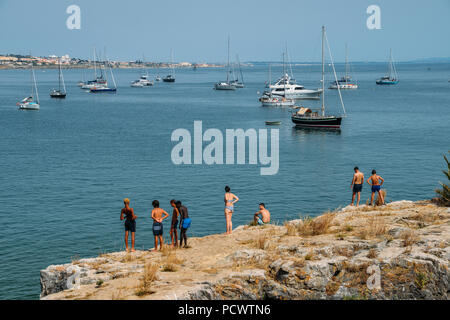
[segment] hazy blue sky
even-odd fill
[[[350,59],[358,61],[386,60],[390,46],[396,60],[409,60],[428,57],[450,57],[450,0],[286,0],[282,1],[252,0],[229,1],[205,0],[130,0],[126,1],[106,0],[42,0],[36,1],[0,0],[0,53],[27,53],[31,51],[33,55],[64,54],[79,57],[90,57],[94,46],[101,51],[105,46],[110,59],[133,60],[144,56],[151,61],[159,60],[168,61],[172,47],[176,61],[199,61],[217,62],[226,60],[226,36],[231,35],[231,54],[239,53],[242,61],[256,60],[260,61],[281,60],[281,53],[287,40],[291,60],[300,61],[318,60],[320,56],[320,28],[322,24],[326,25],[331,47],[336,60],[343,60],[345,42],[348,42]],[[381,7],[381,30],[368,30],[366,26],[366,8],[373,3]],[[81,7],[81,30],[69,30],[66,26],[66,9],[71,3]]]

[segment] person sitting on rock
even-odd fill
[[[254,220],[256,224],[261,225],[262,225],[270,223],[270,211],[265,208],[265,204],[264,203],[260,203],[259,206],[259,211],[254,214]],[[261,214],[261,218],[260,216]]]

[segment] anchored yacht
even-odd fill
[[[322,89],[305,89],[304,86],[297,84],[295,80],[290,77],[286,72],[282,77],[277,80],[273,85],[269,84],[268,87],[268,92],[265,93],[265,95],[271,95],[275,96],[284,97],[287,99],[292,99],[296,100],[303,99],[319,99],[322,92]]]

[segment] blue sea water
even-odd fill
[[[0,299],[39,299],[39,271],[49,265],[69,262],[72,258],[95,256],[101,253],[123,249],[123,225],[119,218],[123,197],[129,197],[138,217],[136,243],[138,250],[153,247],[150,213],[152,200],[157,199],[169,213],[169,199],[181,199],[188,208],[193,221],[188,235],[195,236],[224,232],[223,197],[225,184],[240,198],[233,219],[234,226],[249,223],[260,201],[266,203],[274,221],[281,222],[304,215],[317,215],[324,211],[349,204],[351,197],[350,184],[354,166],[358,165],[367,176],[374,167],[384,179],[389,201],[406,199],[417,200],[431,198],[444,177],[441,171],[444,167],[443,155],[450,149],[450,64],[399,64],[400,83],[395,86],[376,86],[374,80],[385,73],[385,64],[358,64],[353,67],[360,89],[353,91],[343,91],[343,98],[348,115],[340,132],[298,130],[292,126],[289,108],[264,108],[259,105],[257,92],[262,91],[267,77],[267,65],[243,68],[246,88],[231,92],[212,90],[213,83],[225,78],[224,69],[177,70],[176,84],[158,83],[148,88],[131,88],[128,84],[139,76],[138,70],[114,70],[118,85],[118,94],[90,94],[75,86],[83,76],[83,70],[64,70],[68,94],[66,100],[51,100],[49,91],[57,85],[57,70],[36,70],[41,106],[41,111],[19,111],[14,104],[30,92],[30,70],[0,70],[0,219],[3,230],[0,239]],[[272,176],[261,176],[258,165],[173,165],[170,152],[176,143],[171,141],[171,133],[179,127],[193,131],[194,120],[202,120],[204,129],[265,129],[265,120],[281,120],[279,147],[279,173]],[[293,66],[298,82],[315,89],[320,85],[320,66]],[[340,112],[337,91],[327,90],[326,102],[330,112]],[[320,101],[302,101],[301,105],[317,107]],[[370,196],[367,185],[363,188],[362,202]],[[272,67],[272,75],[281,75],[281,68]],[[165,227],[167,237],[169,226],[167,220]]]

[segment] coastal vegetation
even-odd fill
[[[443,183],[441,183],[442,189],[437,189],[436,191],[440,196],[438,203],[439,203],[445,206],[450,206],[450,188],[449,184]],[[450,181],[450,163],[447,157],[444,154],[444,159],[447,165],[447,170],[443,170],[443,172],[447,179],[447,183],[449,183]],[[450,155],[450,150],[449,153]]]

